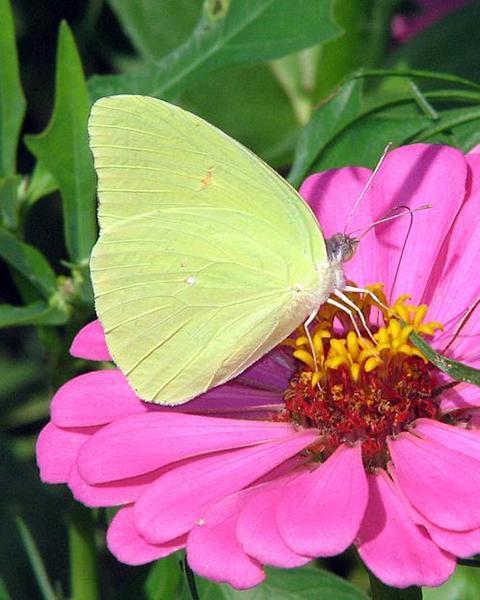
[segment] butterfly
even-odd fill
[[[91,255],[91,275],[94,289],[96,311],[104,329],[111,356],[141,399],[165,405],[179,405],[241,373],[313,316],[333,291],[345,286],[341,264],[353,254],[357,241],[341,233],[326,243],[314,213],[294,189],[256,155],[218,129],[193,114],[166,102],[145,96],[123,95],[102,98],[94,104],[89,121],[89,133],[98,181],[100,235]]]

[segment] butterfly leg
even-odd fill
[[[315,318],[317,314],[318,310],[314,310],[309,316],[303,325],[304,325],[305,334],[308,340],[313,359],[315,368],[314,371],[316,374],[318,371],[317,358],[315,349],[312,338],[310,332],[308,328]]]
[[[342,287],[342,290],[347,292],[354,293],[362,293],[367,295],[379,305],[383,309],[387,311],[391,310],[378,298],[378,297],[375,293],[370,290],[365,288],[361,288],[353,286],[347,286]]]
[[[372,340],[375,345],[376,341],[366,322],[365,317],[361,309],[353,302],[340,290],[336,289],[333,293],[336,297],[340,299],[345,304],[353,309],[356,313],[361,323],[371,340]],[[358,337],[364,337],[358,334],[358,326],[355,327]],[[351,317],[355,324],[352,312]]]
[[[354,327],[356,333],[359,338],[364,336],[362,336],[355,319],[353,313],[348,307],[341,303],[329,297],[326,303],[336,307],[346,313],[350,318]]]

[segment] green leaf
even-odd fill
[[[181,556],[178,552],[156,562],[150,569],[149,574],[143,588],[147,600],[162,600],[170,598],[176,598],[177,594],[182,578],[182,573],[180,567]]]
[[[440,133],[451,130],[455,131],[456,128],[463,125],[468,126],[458,132],[469,138],[468,134],[474,132],[478,132],[480,128],[480,106],[476,106],[459,109],[452,109],[443,112],[438,120],[428,128],[415,137],[415,141],[423,141],[428,140]],[[462,147],[462,150],[469,149]]]
[[[28,527],[25,522],[21,517],[17,516],[15,519],[16,524],[31,565],[34,576],[36,580],[42,596],[44,600],[55,600],[57,598],[52,585],[49,580],[46,570],[34,539]]]
[[[478,80],[478,48],[477,43],[480,26],[480,6],[477,1],[468,6],[450,13],[443,19],[427,28],[398,50],[393,56],[390,63],[421,69],[425,68],[434,71],[441,71],[454,74],[472,79]]]
[[[145,94],[165,98],[173,98],[180,91],[201,78],[205,78],[211,72],[222,67],[236,64],[255,63],[280,57],[331,38],[337,34],[338,30],[331,17],[332,0],[298,0],[294,3],[289,0],[205,0],[203,14],[192,36],[181,46],[155,65],[120,75],[108,76],[96,76],[90,79],[90,90],[94,98],[121,93]]]
[[[336,21],[343,29],[342,35],[323,44],[317,67],[315,98],[323,98],[350,73],[363,66],[375,64],[379,54],[383,49],[388,30],[384,25],[385,18],[392,11],[392,0],[351,0],[347,2],[340,0],[335,5],[334,15]]]
[[[14,231],[18,230],[19,224],[19,220],[20,200],[19,193],[22,182],[21,176],[17,175],[12,175],[0,180],[0,221],[5,228]]]
[[[58,190],[58,184],[51,172],[46,167],[41,161],[37,161],[36,163],[26,191],[26,200],[29,206],[33,204],[38,200]]]
[[[285,165],[290,157],[289,151],[293,149],[293,137],[297,130],[298,126],[288,98],[276,79],[266,65],[253,65],[228,69],[210,75],[208,87],[200,83],[193,86],[180,96],[178,100],[182,106],[204,118],[247,146],[274,167]]]
[[[69,320],[69,314],[67,310],[55,305],[49,305],[39,301],[23,306],[19,307],[7,304],[0,304],[0,328],[17,326],[36,325],[63,325]]]
[[[476,569],[459,566],[449,580],[442,586],[434,589],[425,587],[423,591],[425,600],[477,600],[480,587],[480,572]]]
[[[293,165],[288,178],[294,187],[299,185],[322,150],[334,136],[359,115],[362,107],[362,84],[360,80],[353,79],[340,88],[338,92],[318,109],[309,123],[303,130],[296,147]]]
[[[110,5],[125,32],[143,58],[150,61],[159,59],[184,42],[193,30],[199,19],[202,7],[202,0],[144,0],[140,2],[131,2],[131,0],[109,0]]]
[[[315,102],[315,88],[317,81],[317,67],[322,46],[318,45],[270,62],[270,68],[290,100],[293,109],[299,123],[304,126],[310,119]]]
[[[22,89],[19,72],[13,17],[9,0],[0,0],[0,173],[1,177],[12,175],[16,172],[16,156],[19,137],[26,109],[26,104]]]
[[[12,600],[12,599],[7,589],[4,581],[2,577],[0,577],[0,599],[3,600]]]
[[[11,233],[4,229],[0,228],[0,255],[6,262],[20,273],[47,299],[51,296],[55,294],[57,290],[55,273],[42,253],[32,246],[19,240]]]
[[[383,105],[362,114],[334,137],[329,143],[328,148],[323,148],[313,166],[312,171],[319,171],[335,167],[358,165],[373,167],[378,161],[387,143],[392,142],[396,146],[406,143],[432,123],[430,118],[419,113],[417,106],[413,101],[404,101],[397,106]]]
[[[200,598],[211,600],[292,600],[310,600],[314,598],[320,598],[340,600],[367,600],[367,596],[347,581],[327,571],[311,566],[300,569],[291,569],[285,570],[266,568],[267,578],[265,582],[251,590],[237,591],[226,585],[221,585],[196,577],[197,584]],[[182,600],[192,600],[187,586],[184,582]]]
[[[420,350],[431,363],[457,381],[462,381],[471,383],[480,387],[480,370],[472,368],[467,365],[446,357],[436,352],[421,336],[414,332],[409,335],[415,346]]]
[[[370,580],[372,600],[422,600],[422,588],[413,586],[403,589],[395,588],[388,586],[375,577],[371,572],[368,572]]]
[[[92,158],[88,147],[87,124],[90,105],[81,63],[71,31],[66,23],[61,23],[57,53],[55,104],[51,120],[45,131],[38,135],[27,135],[24,142],[35,156],[53,176],[58,183],[62,195],[66,246],[72,260],[77,263],[87,260],[96,237],[95,206],[95,176]]]
[[[448,135],[447,142],[459,146],[464,150],[470,149],[479,137],[480,97],[475,84],[457,77],[421,71],[402,71],[369,70],[355,74],[340,87],[336,94],[324,102],[301,133],[295,154],[294,165],[288,179],[297,187],[308,172],[350,165],[374,166],[388,142],[398,145],[422,139],[433,142],[442,141],[437,137]],[[456,88],[423,92],[410,78],[435,80],[463,85],[468,89]],[[382,78],[381,87],[375,91],[361,95],[361,88],[354,83],[366,77]],[[454,102],[469,103],[464,108],[450,108]],[[397,78],[403,85],[388,85]]]

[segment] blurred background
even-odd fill
[[[75,560],[83,552],[91,552],[92,572],[98,575],[97,598],[175,598],[183,576],[176,555],[152,567],[130,568],[116,562],[104,549],[104,531],[109,511],[88,511],[74,504],[64,486],[42,486],[33,460],[36,435],[47,420],[51,395],[66,380],[92,366],[68,357],[68,349],[75,332],[94,315],[88,275],[88,254],[96,235],[94,175],[88,150],[85,125],[91,101],[105,94],[130,92],[154,95],[179,104],[207,119],[252,149],[296,186],[311,171],[349,164],[373,166],[388,141],[399,144],[417,140],[440,141],[468,150],[480,142],[480,3],[466,0],[314,0],[285,1],[199,0],[49,0],[0,0],[0,455],[0,598],[81,598],[71,587],[72,577],[84,562]],[[458,577],[443,590],[426,590],[426,599],[478,598],[480,582],[473,569],[460,569]],[[352,553],[326,563],[327,568],[366,589],[367,581]],[[226,15],[233,12],[239,40],[251,44],[237,51],[219,42]],[[240,594],[216,586],[204,598],[274,598],[271,588]],[[242,19],[263,4],[266,12],[249,29]],[[72,184],[72,172],[79,179],[79,190]],[[288,597],[314,598],[307,593]]]

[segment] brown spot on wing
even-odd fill
[[[213,173],[214,167],[210,167],[207,172],[207,173],[201,180],[201,188],[199,189],[205,189],[211,185],[213,178]]]

